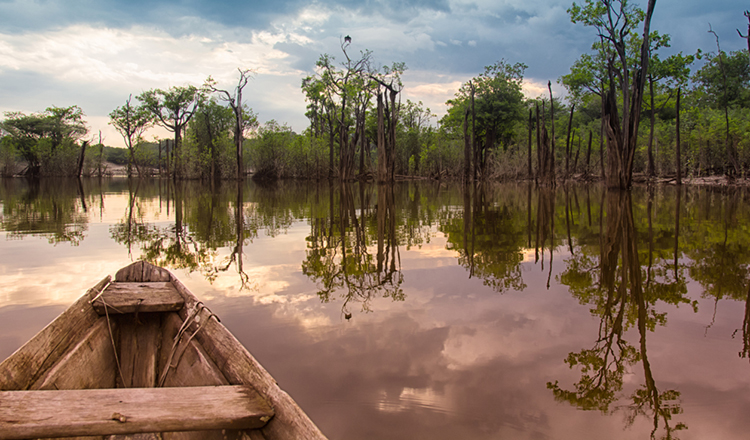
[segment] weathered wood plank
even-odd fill
[[[119,270],[116,274],[115,280],[118,282],[166,282],[170,280],[170,272],[165,269],[155,266],[143,261],[138,261]]]
[[[262,429],[266,440],[305,439],[322,439],[326,438],[318,428],[287,393],[280,388],[274,379],[233,335],[218,321],[211,318],[196,335],[196,339],[231,384],[243,384],[252,386],[261,394],[268,398],[277,415]],[[177,290],[185,299],[185,307],[178,312],[184,320],[197,305],[198,299],[172,274],[171,281]],[[203,313],[204,319],[209,313]]]
[[[188,341],[190,333],[185,334],[174,352],[171,361],[168,355],[172,349],[174,340],[183,322],[177,313],[170,313],[164,317],[162,329],[163,333],[159,360],[160,370],[158,374],[162,374],[167,362],[171,362],[172,367],[167,374],[164,386],[169,387],[192,386],[205,386],[228,385],[229,383],[210,357],[205,352],[196,340]]]
[[[274,413],[269,404],[251,388],[244,386],[219,386],[215,387],[148,388],[48,391],[5,391],[0,393],[0,439],[21,439],[41,437],[128,434],[171,431],[229,429],[254,429],[264,426]]]
[[[0,364],[0,390],[22,390],[27,389],[53,365],[54,365],[67,350],[89,331],[91,326],[99,317],[94,311],[89,302],[110,282],[111,277],[107,276],[23,346]]]
[[[122,377],[117,376],[117,388],[144,388],[155,387],[157,383],[157,357],[161,343],[161,314],[155,313],[146,313],[137,315],[120,315],[115,318],[119,328],[119,352]],[[124,378],[125,384],[121,383]]]
[[[171,363],[174,367],[169,370],[165,378],[164,386],[168,387],[183,386],[195,386],[228,385],[228,382],[210,358],[195,340],[188,342],[190,333],[186,333],[173,353]],[[160,375],[169,360],[169,355],[172,350],[174,340],[183,322],[177,313],[168,313],[163,320],[163,338],[160,356]],[[162,433],[162,440],[231,440],[241,437],[238,431],[214,430],[216,431],[166,432]]]
[[[88,329],[88,333],[74,346],[52,367],[28,389],[35,390],[46,390],[57,389],[61,390],[78,389],[113,388],[115,384],[115,378],[116,364],[108,327],[106,319],[100,318]]]
[[[158,433],[139,433],[137,434],[126,434],[106,436],[106,440],[163,440]],[[64,440],[70,440],[68,437]]]
[[[123,314],[147,312],[156,312],[177,311],[183,307],[184,301],[182,297],[170,282],[116,282],[109,285],[102,295],[92,304],[98,315],[105,315],[105,306],[109,315],[116,314]]]

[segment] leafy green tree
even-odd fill
[[[527,66],[522,63],[510,64],[503,60],[486,67],[484,72],[462,86],[454,99],[447,101],[448,111],[440,123],[455,135],[462,131],[464,116],[467,111],[472,110],[472,118],[474,138],[473,157],[475,176],[479,173],[485,179],[488,173],[486,167],[489,154],[499,144],[506,148],[511,144],[515,131],[515,124],[524,120],[523,96],[521,89],[523,74]]]
[[[27,115],[20,112],[5,112],[6,119],[0,124],[0,128],[7,132],[15,149],[28,164],[28,175],[74,175],[77,170],[75,162],[77,150],[76,144],[87,132],[83,112],[78,106],[62,107],[53,106],[46,109],[43,113]]]
[[[142,102],[143,106],[153,114],[157,122],[165,128],[174,133],[174,178],[179,180],[182,176],[181,163],[181,156],[182,134],[187,124],[193,116],[200,101],[203,91],[191,85],[181,87],[175,86],[166,90],[158,89],[149,90],[138,95],[137,99]]]
[[[216,180],[222,178],[236,177],[236,164],[232,159],[235,149],[231,138],[235,123],[233,109],[218,104],[215,99],[208,99],[201,102],[187,126],[186,137],[191,147],[196,150],[194,161],[196,168],[195,173],[202,178],[209,180]]]
[[[722,109],[724,113],[725,125],[725,148],[727,158],[735,174],[739,174],[740,168],[738,152],[731,138],[730,110],[735,107],[744,108],[750,107],[748,103],[750,98],[750,66],[743,51],[732,52],[729,56],[721,50],[718,35],[712,30],[708,30],[716,36],[717,48],[717,55],[707,54],[707,63],[694,75],[694,81],[698,83],[703,92],[709,106]]]
[[[15,144],[10,136],[0,136],[0,176],[5,177],[9,177],[15,175],[17,172],[17,159],[18,153]]]
[[[125,105],[118,107],[110,113],[110,123],[122,136],[129,151],[129,157],[127,170],[129,176],[132,174],[131,165],[135,165],[139,176],[142,175],[140,167],[138,163],[135,159],[136,148],[140,142],[142,134],[153,124],[153,115],[149,110],[142,106],[133,106],[131,103],[132,95],[130,95],[126,101]]]
[[[422,151],[426,146],[433,132],[430,121],[435,115],[431,113],[430,108],[425,108],[422,102],[415,103],[407,99],[406,104],[401,108],[399,129],[397,132],[397,146],[399,151],[396,152],[397,160],[396,166],[402,174],[419,174]]]
[[[251,139],[249,149],[250,163],[254,170],[253,180],[275,180],[281,177],[287,177],[287,167],[290,163],[287,156],[290,151],[290,147],[297,136],[287,124],[280,124],[273,119],[259,128],[255,137]]]
[[[581,23],[595,28],[607,60],[607,92],[604,96],[603,115],[608,147],[608,160],[606,177],[607,187],[625,189],[630,188],[632,182],[633,166],[637,142],[644,88],[649,69],[651,22],[656,0],[649,0],[646,13],[630,4],[627,0],[585,0],[583,5],[573,4],[568,10],[573,23]],[[642,20],[644,24],[641,45],[638,51],[630,51],[628,41],[632,33]]]
[[[326,88],[324,94],[329,105],[328,111],[335,122],[335,133],[331,135],[338,138],[339,149],[339,178],[343,180],[350,180],[353,176],[356,148],[364,133],[364,123],[366,110],[372,95],[372,85],[369,77],[372,52],[368,50],[361,52],[359,58],[352,58],[347,51],[352,40],[345,40],[341,46],[345,59],[341,64],[341,68],[337,68],[334,64],[335,59],[327,54],[322,55],[316,64],[319,71],[317,84],[313,83],[313,89],[322,85]],[[350,137],[350,131],[354,124],[354,135]]]
[[[705,64],[697,70],[693,78],[701,95],[701,103],[714,108],[737,107],[746,109],[750,107],[750,66],[747,55],[743,49],[728,54],[724,52],[715,54],[711,53],[704,54]],[[726,74],[726,85],[722,78]]]
[[[315,76],[309,76],[303,79],[301,86],[308,103],[306,115],[310,121],[310,133],[311,137],[318,138],[325,135],[328,141],[328,178],[332,179],[334,175],[335,165],[335,138],[336,114],[336,104],[333,98],[332,86],[330,86],[331,76],[329,72],[321,71]],[[327,54],[320,57],[329,57]]]
[[[662,60],[657,51],[663,47],[670,47],[670,36],[660,34],[655,31],[651,33],[649,51],[650,55],[648,76],[649,92],[650,128],[647,152],[648,160],[647,174],[654,177],[656,171],[653,153],[653,143],[657,108],[655,87],[660,84],[663,91],[660,101],[660,107],[663,108],[676,93],[677,89],[686,86],[690,73],[690,65],[696,60],[694,55],[684,55],[681,51]],[[640,38],[632,37],[633,45],[640,44]]]

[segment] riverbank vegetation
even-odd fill
[[[750,174],[750,57],[747,50],[722,52],[718,33],[715,48],[696,48],[695,53],[664,55],[671,38],[651,28],[650,18],[657,1],[650,0],[645,11],[626,1],[587,1],[572,5],[568,11],[572,22],[592,27],[592,51],[583,55],[556,81],[566,89],[562,97],[551,92],[532,98],[522,93],[526,63],[502,59],[488,61],[488,67],[461,86],[454,98],[447,102],[447,113],[439,119],[423,103],[402,98],[407,65],[397,62],[381,67],[375,53],[364,49],[356,56],[349,36],[342,39],[339,55],[321,54],[311,75],[301,79],[301,91],[307,102],[308,128],[297,133],[282,121],[263,121],[248,105],[253,93],[244,89],[253,72],[241,69],[235,90],[219,90],[210,76],[204,84],[155,89],[128,98],[110,114],[110,123],[122,134],[127,150],[105,147],[87,127],[83,110],[78,107],[50,107],[39,113],[8,112],[0,124],[0,173],[5,176],[21,174],[37,176],[106,175],[108,161],[125,165],[129,176],[157,175],[177,179],[242,179],[248,172],[261,181],[283,178],[392,181],[400,177],[470,180],[532,179],[543,185],[555,185],[558,181],[604,179],[608,187],[629,188],[635,173],[649,178],[722,175],[731,180]],[[174,133],[172,138],[147,140],[148,129],[158,125]]]

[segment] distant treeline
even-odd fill
[[[283,122],[271,121],[259,125],[258,117],[241,99],[251,71],[242,69],[235,90],[219,90],[210,76],[203,85],[148,90],[111,112],[111,124],[123,135],[127,149],[106,148],[89,139],[82,109],[76,106],[65,108],[51,107],[38,114],[8,113],[0,124],[0,173],[4,174],[65,175],[105,173],[104,161],[128,166],[129,175],[159,175],[183,179],[238,179],[250,172],[258,179],[288,178],[392,181],[400,176],[473,180],[534,179],[547,186],[564,179],[606,179],[608,187],[630,187],[633,172],[650,176],[700,176],[723,173],[732,178],[750,174],[750,50],[722,51],[717,33],[715,50],[665,56],[659,54],[670,45],[670,37],[649,28],[655,2],[650,0],[646,12],[627,2],[587,2],[581,6],[574,3],[568,11],[573,21],[597,28],[592,51],[582,55],[558,81],[568,91],[563,100],[549,92],[530,100],[521,92],[527,65],[499,60],[460,87],[454,98],[447,101],[448,112],[439,120],[422,102],[402,101],[404,63],[377,68],[372,52],[365,50],[352,57],[351,38],[343,39],[341,46],[344,62],[337,63],[332,55],[322,54],[312,75],[301,80],[301,90],[307,101],[308,128],[298,134]],[[143,134],[157,124],[174,133],[172,139],[145,142]],[[621,17],[616,23],[607,21],[608,16]]]

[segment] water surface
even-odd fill
[[[575,186],[541,191],[526,185],[493,185],[474,187],[426,182],[382,186],[282,182],[273,186],[165,182],[118,179],[100,180],[0,181],[0,358],[5,358],[104,276],[139,258],[167,267],[213,310],[331,439],[662,438],[745,438],[750,429],[750,362],[750,278],[750,208],[747,191],[692,188],[636,188],[631,193],[608,192],[598,186]]]

